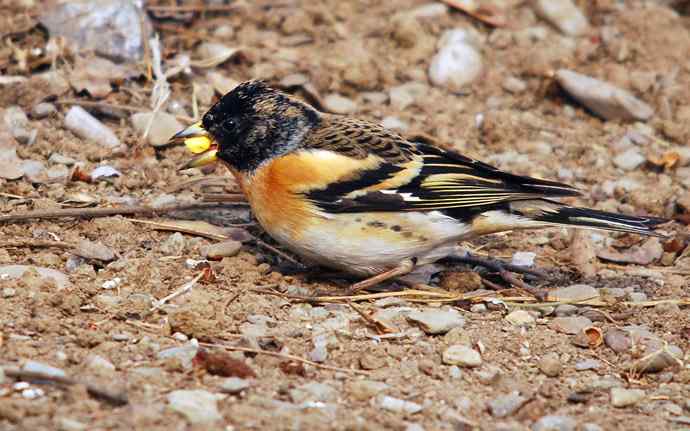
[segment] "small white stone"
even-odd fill
[[[434,86],[445,87],[454,92],[460,91],[466,86],[477,80],[483,69],[482,58],[480,53],[477,49],[469,32],[463,29],[453,29],[445,32],[439,43],[439,50],[431,61],[429,69],[429,78]]]
[[[505,317],[506,321],[515,326],[527,326],[534,325],[536,322],[535,318],[528,312],[524,310],[514,310]]]
[[[637,148],[631,148],[626,151],[616,156],[613,160],[614,165],[624,170],[633,170],[639,167],[646,159],[640,152]]]
[[[555,26],[563,33],[570,36],[578,36],[583,34],[588,30],[589,24],[587,19],[578,7],[570,0],[536,0],[534,4],[537,14]]]
[[[518,266],[529,267],[534,265],[534,261],[536,257],[536,253],[532,252],[516,252],[512,258],[512,264]]]
[[[115,148],[120,146],[121,142],[114,132],[80,106],[73,106],[68,112],[64,120],[65,127],[76,135],[82,138],[105,146],[109,148]]]
[[[480,353],[468,346],[462,345],[453,345],[444,351],[442,355],[443,363],[449,365],[458,365],[458,366],[471,368],[480,366],[482,363],[482,359]]]
[[[323,100],[324,107],[327,111],[338,114],[349,114],[357,111],[357,104],[352,100],[343,96],[338,94],[332,93],[333,94],[326,95]]]
[[[222,419],[222,417],[218,410],[217,401],[225,397],[218,394],[214,394],[204,390],[177,390],[168,394],[168,401],[170,409],[182,414],[192,425],[203,424],[208,424],[213,423]]]
[[[172,136],[184,127],[174,116],[165,112],[159,112],[154,115],[152,112],[136,113],[132,115],[131,120],[134,127],[141,136],[151,124],[149,130],[147,137],[149,144],[155,147],[167,144]]]
[[[619,408],[635,405],[645,397],[645,391],[640,389],[628,389],[617,387],[615,387],[610,390],[611,404],[615,407],[621,407]]]
[[[400,399],[389,396],[383,396],[379,398],[379,404],[383,409],[399,413],[413,414],[417,413],[421,411],[423,407],[419,404],[413,402]]]

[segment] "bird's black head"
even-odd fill
[[[269,159],[288,153],[298,148],[303,138],[319,121],[319,113],[310,106],[266,85],[260,81],[250,81],[241,84],[225,95],[203,116],[202,126],[214,139],[218,145],[218,157],[239,171],[250,172]]]

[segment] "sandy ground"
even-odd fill
[[[172,94],[167,109],[181,119],[193,116],[193,92],[202,113],[218,96],[210,82],[264,78],[314,102],[336,93],[353,101],[352,115],[402,127],[407,135],[428,134],[440,144],[514,172],[566,181],[586,192],[569,203],[615,211],[673,218],[679,221],[663,230],[674,239],[661,241],[607,233],[575,239],[566,228],[493,235],[468,245],[483,254],[510,259],[516,251],[536,253],[536,264],[553,272],[549,278],[534,283],[549,290],[583,283],[595,288],[595,306],[536,305],[526,293],[513,288],[489,299],[434,301],[428,297],[402,296],[347,302],[294,299],[298,297],[342,293],[343,281],[331,276],[309,277],[253,238],[273,244],[253,222],[247,207],[227,202],[226,207],[152,215],[121,215],[89,219],[70,218],[3,223],[0,232],[0,270],[12,264],[33,266],[20,277],[0,277],[0,367],[0,430],[193,429],[595,430],[600,429],[653,430],[690,428],[690,320],[687,309],[689,262],[686,256],[690,177],[690,19],[682,2],[578,2],[591,25],[585,36],[566,36],[537,16],[527,2],[503,0],[508,26],[494,29],[456,10],[442,10],[426,17],[411,17],[425,2],[409,0],[393,1],[253,2],[223,12],[151,14],[162,41],[164,59],[191,52],[204,40],[241,48],[241,53],[210,69],[193,68],[170,79]],[[180,147],[155,149],[142,139],[125,108],[148,111],[153,80],[147,78],[146,61],[135,67],[135,77],[111,81],[104,97],[96,97],[64,81],[37,78],[51,69],[50,61],[22,67],[13,49],[46,46],[47,33],[35,25],[41,4],[10,5],[0,52],[0,72],[29,79],[1,86],[0,107],[18,106],[29,115],[39,101],[51,103],[58,111],[43,118],[30,117],[30,129],[38,131],[33,144],[18,143],[4,130],[1,144],[14,147],[20,159],[45,163],[35,178],[0,179],[0,214],[74,207],[184,202],[213,194],[238,192],[225,170],[177,172],[189,155]],[[647,122],[603,121],[569,97],[551,78],[564,67],[622,87],[649,104],[656,112]],[[481,77],[459,93],[429,84],[427,71],[442,33],[453,28],[473,29],[484,64]],[[76,136],[64,126],[67,100],[93,103],[85,107],[113,130],[125,146],[117,152]],[[202,219],[217,226],[213,233],[241,240],[242,248],[219,260],[198,264],[206,247],[218,242],[207,225],[195,225],[189,233],[173,233],[135,220],[166,222],[172,219]],[[79,381],[74,385],[23,383],[11,374],[31,367],[31,360],[54,367]],[[470,269],[459,266],[435,276],[431,283],[457,295],[484,287]],[[78,161],[83,173],[105,164],[120,171],[120,177],[90,182],[60,176],[63,166],[54,153]],[[414,317],[419,310],[450,317],[452,324],[435,335]],[[674,353],[658,372],[641,371],[634,364],[665,347]],[[67,76],[89,55],[67,53],[55,62],[55,72]],[[84,382],[128,397],[125,405],[91,396]],[[450,346],[464,346],[479,363],[453,362]],[[592,344],[564,326],[578,323],[574,316],[585,318]],[[201,275],[190,291],[158,307],[156,302]],[[389,95],[410,82],[416,83],[409,104]],[[618,251],[618,259],[582,259],[582,242],[601,256]],[[628,150],[643,157],[635,167],[613,161]],[[113,254],[104,258],[74,251],[77,244]],[[35,269],[53,268],[66,276],[63,284]],[[635,399],[626,406],[615,406],[618,390]],[[209,357],[197,353],[198,343],[208,343]],[[186,409],[176,397],[200,403]]]

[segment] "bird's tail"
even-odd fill
[[[544,199],[510,202],[510,213],[526,218],[526,224],[548,224],[633,233],[650,236],[665,237],[667,236],[654,231],[655,227],[669,221],[663,218],[651,217],[640,217],[564,205],[557,202]]]

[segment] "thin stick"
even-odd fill
[[[168,302],[175,298],[184,294],[190,291],[201,277],[204,275],[204,271],[201,271],[195,278],[181,286],[181,287],[169,295],[156,302],[149,312],[152,312],[160,308]]]
[[[15,239],[17,240],[0,241],[0,248],[17,247],[32,247],[51,248],[70,249],[74,248],[74,245],[68,243],[57,241],[46,240],[26,239]]]
[[[289,261],[294,264],[302,268],[306,267],[305,266],[289,255],[273,246],[255,237],[254,240],[257,245],[270,251],[280,256],[284,259]]]
[[[89,394],[95,398],[101,399],[115,406],[122,406],[128,404],[128,398],[125,392],[116,393],[89,383],[84,382],[70,377],[52,375],[38,372],[26,371],[10,367],[8,368],[3,368],[4,374],[18,380],[31,381],[35,383],[48,382],[56,383],[60,385],[69,386],[79,384],[84,384]]]
[[[84,218],[91,218],[104,217],[116,215],[151,214],[159,214],[176,211],[196,209],[213,208],[228,204],[226,203],[222,204],[209,202],[193,202],[191,203],[182,203],[158,207],[144,206],[115,207],[111,208],[72,208],[30,211],[25,213],[12,214],[0,216],[0,223],[4,223],[36,219],[51,219],[71,217]],[[235,202],[231,205],[242,206],[249,205],[243,202]]]
[[[258,349],[249,348],[219,344],[199,342],[200,345],[207,347],[212,347],[221,348],[232,351],[238,351],[265,355],[299,362],[323,369],[340,372],[363,375],[369,375],[370,373],[366,371],[338,367],[321,364],[295,355],[285,354]]]

